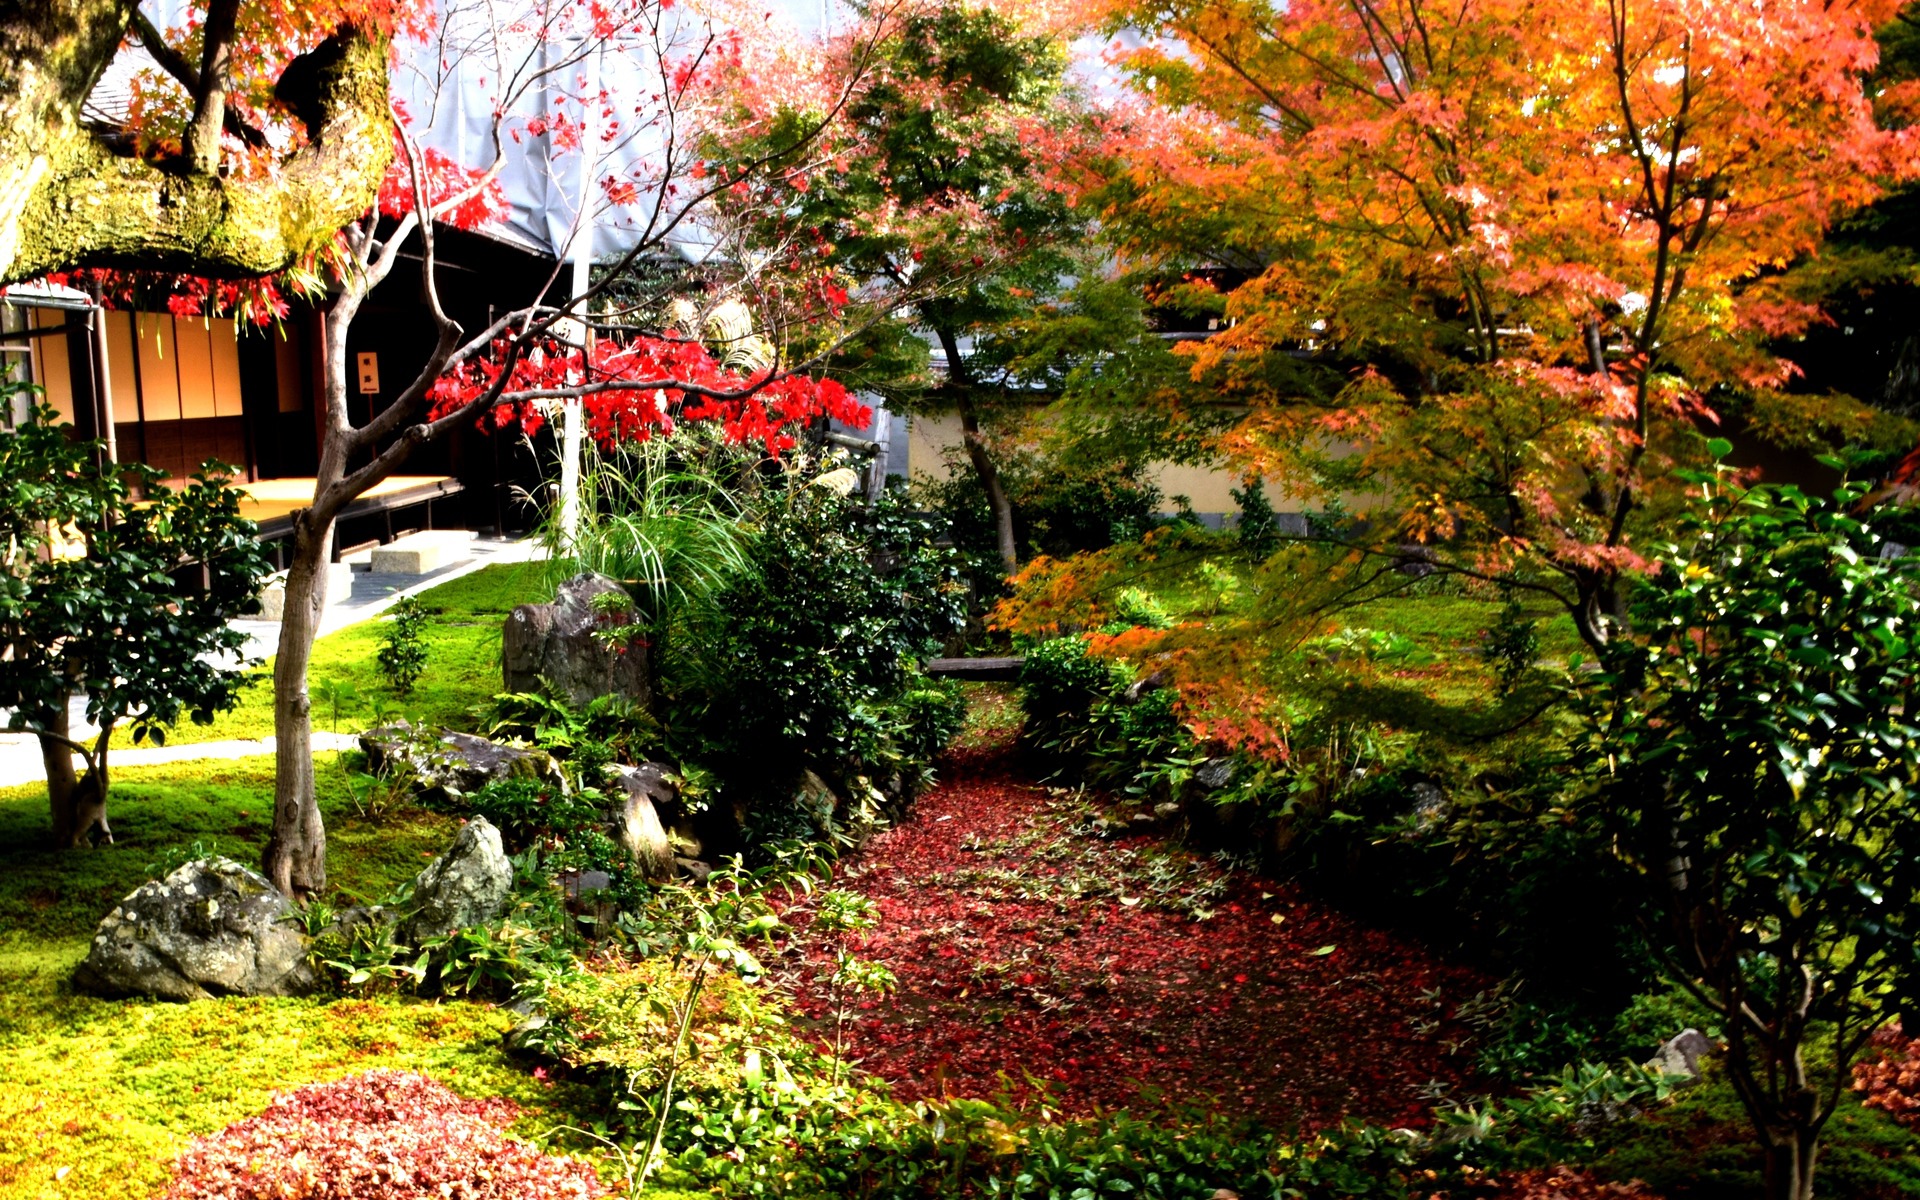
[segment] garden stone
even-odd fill
[[[675,866],[678,873],[696,883],[705,883],[714,869],[712,865],[700,859],[685,857],[676,857]]]
[[[364,928],[373,929],[398,925],[399,917],[391,908],[382,905],[364,906],[355,905],[339,910],[327,927],[323,934],[350,941],[359,929]]]
[[[511,1028],[504,1037],[509,1050],[526,1052],[533,1049],[531,1043],[535,1040],[535,1036],[548,1025],[550,1019],[545,1012],[536,1008],[531,1008],[518,1023]]]
[[[617,915],[617,906],[607,897],[613,885],[609,872],[598,870],[567,870],[555,877],[564,892],[566,910],[590,928],[588,932],[596,934],[608,927]]]
[[[403,926],[404,941],[412,945],[465,928],[489,923],[504,914],[511,891],[513,870],[504,852],[499,831],[483,818],[475,817],[462,828],[447,853],[418,873],[413,884],[414,911]]]
[[[290,996],[311,992],[318,982],[306,959],[306,940],[297,925],[287,919],[295,912],[293,904],[258,873],[230,859],[215,857],[188,862],[160,881],[149,881],[129,895],[102,921],[88,955],[74,975],[75,988],[107,997],[146,996],[186,1002],[218,996]]]
[[[659,813],[659,807],[677,801],[677,790],[667,777],[668,769],[658,764],[648,763],[640,766],[617,768],[625,797],[616,821],[616,839],[647,878],[660,882],[671,876],[674,856],[672,842]]]
[[[1410,811],[1413,818],[1413,832],[1424,833],[1443,823],[1448,815],[1450,806],[1443,790],[1433,783],[1424,781],[1413,784],[1410,790],[1412,804]]]
[[[1123,692],[1125,703],[1136,704],[1146,695],[1162,689],[1165,685],[1167,677],[1163,671],[1154,671],[1129,685]]]
[[[625,593],[612,578],[584,572],[561,585],[552,604],[519,605],[507,618],[503,630],[502,658],[504,687],[507,692],[551,692],[577,707],[605,695],[623,695],[645,708],[651,701],[646,648],[638,641],[621,648],[596,635],[625,618],[593,610],[595,597],[616,594],[624,601]]]
[[[1158,820],[1170,822],[1177,819],[1182,814],[1182,808],[1178,803],[1170,802],[1162,802],[1154,806],[1153,814]]]
[[[1216,757],[1209,759],[1194,770],[1193,780],[1196,785],[1208,791],[1222,791],[1231,784],[1236,774],[1235,762],[1229,757]]]
[[[436,734],[403,721],[364,732],[359,741],[373,773],[408,779],[417,795],[456,799],[476,793],[488,784],[511,778],[530,778],[557,781],[560,777],[555,761],[544,751],[492,741],[474,734],[443,730]]]
[[[1643,1065],[1667,1076],[1692,1082],[1701,1077],[1700,1060],[1714,1051],[1713,1042],[1697,1029],[1688,1028],[1663,1043],[1653,1058]]]

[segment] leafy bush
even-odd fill
[[[1094,705],[1111,694],[1126,679],[1123,669],[1090,654],[1086,641],[1079,637],[1063,637],[1042,642],[1027,650],[1020,673],[1021,705],[1025,715],[1023,737],[1030,747],[1065,760],[1090,743],[1090,738],[1079,736]]]
[[[1761,1156],[1749,1120],[1731,1086],[1715,1071],[1703,1083],[1679,1093],[1666,1104],[1601,1132],[1587,1165],[1610,1179],[1641,1179],[1668,1200],[1743,1200],[1765,1194]],[[1840,1104],[1824,1131],[1816,1180],[1817,1195],[1855,1200],[1910,1200],[1920,1196],[1920,1143],[1887,1114],[1846,1099]]]
[[[1493,666],[1502,698],[1512,694],[1540,657],[1541,648],[1537,621],[1529,617],[1519,599],[1519,592],[1510,581],[1502,581],[1500,587],[1503,603],[1495,622],[1483,633],[1482,642],[1485,654]]]
[[[263,1113],[196,1140],[180,1157],[162,1200],[442,1200],[520,1200],[526,1196],[591,1198],[610,1194],[588,1161],[547,1155],[503,1132],[518,1116],[518,1107],[506,1099],[469,1100],[416,1073],[377,1069],[334,1082],[306,1086],[277,1098]]]
[[[478,791],[443,805],[463,815],[484,817],[501,831],[503,842],[510,853],[516,853],[538,844],[569,841],[607,822],[599,793],[559,787],[548,779],[510,778],[489,782]]]
[[[1018,450],[1002,457],[1001,479],[1013,507],[1016,538],[1024,556],[1039,554],[1062,556],[1135,540],[1157,524],[1162,494],[1146,477],[1144,465],[1114,461],[1092,466],[1068,463],[1032,450]],[[984,491],[969,464],[956,457],[945,480],[921,483],[917,488],[927,506],[936,512],[969,564],[969,574],[982,582],[999,580],[1004,573],[998,558],[995,528]]]
[[[958,692],[928,687],[917,670],[917,660],[933,655],[964,621],[963,592],[956,556],[933,545],[933,525],[908,511],[903,497],[892,493],[864,511],[826,489],[800,485],[777,495],[767,506],[743,568],[692,619],[692,627],[675,641],[671,717],[681,734],[692,733],[687,755],[707,764],[774,829],[794,811],[789,797],[802,771],[810,766],[850,790],[857,779],[874,775],[877,760],[923,754],[952,722]]]
[[[428,612],[416,597],[403,596],[395,602],[383,620],[384,625],[378,657],[378,663],[384,679],[395,692],[403,696],[411,694],[414,685],[425,669],[428,655],[424,637],[424,629],[428,619]]]

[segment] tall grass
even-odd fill
[[[647,625],[657,625],[673,613],[701,602],[746,565],[746,548],[751,536],[740,506],[706,457],[677,437],[653,439],[608,452],[589,446],[583,463],[580,519],[571,537],[560,528],[557,499],[547,508],[540,531],[554,585],[582,571],[596,572],[621,582],[630,594],[638,616]]]

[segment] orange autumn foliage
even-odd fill
[[[1579,0],[1548,12],[1520,0],[1362,0],[1170,0],[1149,4],[1118,0],[1103,18],[1150,34],[1112,56],[1140,87],[1099,199],[1127,254],[1173,267],[1199,258],[1256,264],[1253,278],[1225,300],[1230,327],[1190,347],[1194,372],[1250,405],[1227,447],[1242,464],[1281,475],[1296,497],[1359,496],[1378,506],[1372,546],[1412,541],[1449,546],[1443,566],[1494,575],[1523,564],[1544,573],[1590,642],[1607,640],[1625,575],[1644,567],[1636,547],[1661,518],[1673,466],[1698,458],[1729,403],[1777,397],[1798,370],[1776,347],[1824,317],[1791,268],[1817,254],[1832,223],[1920,172],[1909,84],[1874,90],[1875,28],[1895,15],[1897,0]],[[1268,359],[1301,349],[1366,367],[1332,400],[1312,402],[1269,383]],[[1810,404],[1774,409],[1841,427]]]

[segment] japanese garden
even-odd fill
[[[1901,0],[1459,0],[779,0],[0,0],[0,1200],[634,1200],[994,1197],[1028,1200],[1920,1200],[1920,188],[1920,7]]]

